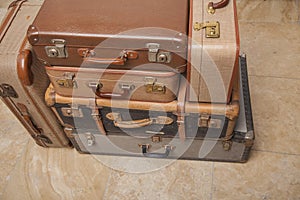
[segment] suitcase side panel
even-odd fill
[[[44,103],[43,98],[44,94],[42,94],[46,88],[48,83],[45,71],[41,71],[41,66],[37,64],[32,65],[31,69],[35,77],[39,77],[41,79],[34,79],[32,86],[25,86],[20,79],[19,81],[17,66],[24,62],[16,59],[24,58],[24,56],[19,56],[23,49],[27,48],[25,39],[27,26],[31,23],[34,17],[37,13],[41,5],[41,2],[34,1],[30,1],[24,3],[11,24],[0,45],[0,55],[2,63],[1,65],[2,73],[0,79],[1,84],[10,84],[18,94],[18,98],[10,98],[11,104],[10,108],[15,108],[11,111],[19,118],[26,118],[30,117],[31,120],[24,121],[28,124],[24,127],[33,135],[35,134],[34,127],[39,130],[42,137],[49,139],[48,143],[42,143],[43,146],[49,146],[57,147],[68,146],[69,142],[59,126],[56,119]],[[7,104],[8,99],[3,99]],[[35,138],[36,140],[40,140],[42,138]],[[41,141],[37,141],[38,144],[41,144]]]

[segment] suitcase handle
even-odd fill
[[[101,92],[102,84],[100,83],[96,84],[90,84],[89,87],[94,91],[95,95],[96,95],[101,98],[118,98],[122,99],[126,98],[129,94],[129,92],[130,88],[126,89],[127,88],[123,88],[123,93],[119,93],[105,92]]]
[[[79,48],[77,51],[79,55],[83,57],[83,61],[89,63],[98,64],[117,65],[125,65],[126,61],[132,59],[137,59],[138,57],[138,53],[135,51],[127,50],[123,50],[118,58],[96,58],[94,57],[96,54],[94,50],[92,50],[85,48]]]
[[[151,125],[154,122],[150,119],[145,119],[141,120],[125,121],[119,121],[121,122],[115,121],[114,120],[114,125],[117,127],[125,129],[132,129],[139,128]]]
[[[112,112],[106,115],[106,118],[114,122],[114,125],[117,127],[127,129],[139,128],[147,126],[154,124],[156,124],[169,125],[173,123],[173,119],[169,117],[165,116],[159,116],[155,118],[150,118],[138,120],[127,121],[123,121],[120,113],[116,113]]]
[[[163,153],[148,153],[147,151],[150,147],[150,145],[146,144],[142,145],[138,145],[142,148],[142,152],[145,157],[154,158],[167,158],[172,150],[173,148],[172,146],[168,145],[165,146],[165,152]]]
[[[208,11],[210,14],[214,14],[216,9],[218,9],[223,8],[228,5],[229,1],[230,0],[222,0],[216,3],[212,2],[209,2],[208,7]]]
[[[32,54],[30,50],[26,49],[26,50],[20,52],[17,57],[17,72],[19,80],[26,86],[29,86],[33,84],[33,74],[31,70],[32,58]]]

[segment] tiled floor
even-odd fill
[[[300,24],[299,17],[300,7],[299,0],[237,0],[239,13],[242,51],[248,54],[250,82],[255,129],[257,136],[250,160],[245,164],[237,164],[210,162],[180,161],[154,172],[141,174],[136,174],[121,172],[107,167],[95,158],[88,155],[82,155],[71,149],[44,149],[36,145],[10,112],[0,102],[0,159],[0,199],[165,199],[266,199],[300,199],[300,54]],[[105,157],[107,163],[116,161],[120,163],[139,162],[136,158],[127,158]],[[7,0],[0,2],[0,7],[5,7]]]

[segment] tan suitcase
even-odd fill
[[[238,25],[236,7],[236,0],[222,0],[218,1],[204,0],[190,0],[190,15],[189,24],[190,28],[189,33],[189,50],[188,61],[189,61],[187,77],[191,85],[191,90],[188,95],[189,101],[198,102],[202,102],[225,103],[230,101],[234,78],[238,75],[239,55],[240,54],[239,50],[240,46]]]
[[[44,147],[67,147],[71,144],[63,131],[57,120],[51,111],[46,105],[44,99],[44,94],[49,82],[45,70],[41,64],[36,62],[34,57],[31,52],[31,47],[27,43],[26,32],[28,27],[32,22],[41,6],[42,1],[36,0],[29,0],[27,1],[13,1],[9,8],[7,14],[2,23],[0,29],[0,65],[1,69],[0,84],[0,95],[2,100],[20,121],[34,139],[36,143]]]
[[[57,94],[63,96],[72,97],[99,98],[128,99],[136,101],[157,102],[170,102],[176,99],[177,97],[181,74],[174,70],[166,71],[156,71],[144,70],[141,67],[133,70],[124,70],[102,69],[88,68],[68,67],[54,66],[45,68],[52,84]]]

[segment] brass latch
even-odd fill
[[[57,83],[60,87],[69,88],[77,88],[77,85],[74,79],[75,78],[75,74],[74,73],[66,72],[63,74],[63,77],[65,78],[61,79],[60,79],[56,81]]]
[[[166,86],[162,83],[157,83],[155,78],[151,77],[147,77],[145,78],[145,82],[146,92],[149,93],[154,93],[165,94],[166,92]]]
[[[218,21],[215,21],[211,22],[207,22],[203,23],[195,22],[194,26],[194,30],[197,31],[201,31],[199,30],[205,29],[205,37],[208,38],[219,38],[220,36],[220,23]]]

